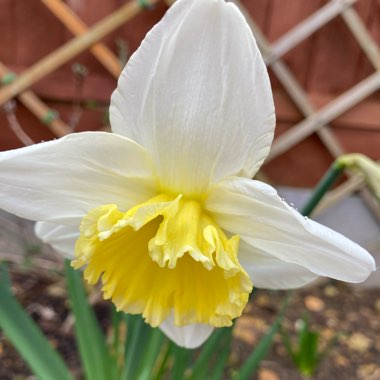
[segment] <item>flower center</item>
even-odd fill
[[[142,314],[148,324],[156,327],[173,312],[175,324],[179,326],[195,323],[205,323],[218,327],[231,325],[232,319],[240,316],[252,289],[252,284],[248,276],[239,263],[237,257],[239,237],[235,235],[229,239],[197,201],[183,199],[181,195],[176,198],[161,194],[125,212],[119,211],[115,205],[103,205],[92,210],[83,218],[80,228],[80,236],[76,244],[76,258],[72,264],[75,269],[86,265],[83,276],[90,284],[94,284],[101,278],[103,285],[102,290],[106,299],[111,298],[117,308],[129,313]]]

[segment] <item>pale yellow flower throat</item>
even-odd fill
[[[180,326],[192,323],[205,323],[218,327],[231,325],[232,319],[240,316],[252,289],[252,284],[248,276],[239,263],[237,257],[239,237],[235,235],[229,239],[206,212],[198,201],[183,199],[181,195],[176,198],[161,194],[125,212],[119,211],[115,205],[105,205],[93,209],[83,218],[80,229],[81,234],[76,244],[76,258],[72,264],[76,269],[86,265],[83,276],[90,284],[94,284],[101,278],[103,285],[104,298],[111,298],[117,308],[129,313],[142,314],[147,323],[157,327],[172,312],[176,324]]]

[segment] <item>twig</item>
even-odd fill
[[[127,63],[130,55],[129,48],[127,41],[122,38],[118,38],[116,41],[117,50],[118,54],[118,57],[121,67],[124,67]]]
[[[20,141],[26,146],[32,145],[35,143],[22,128],[18,121],[16,116],[15,113],[16,103],[14,100],[10,100],[5,103],[3,107],[8,123],[9,128],[10,128]]]
[[[135,0],[127,3],[117,10],[100,21],[81,35],[74,38],[53,52],[43,58],[35,64],[26,70],[11,83],[7,86],[0,90],[0,104],[3,104],[10,99],[16,96],[35,83],[39,80],[69,61],[71,59],[90,47],[116,29],[135,16],[143,9],[139,1]],[[159,0],[146,0],[152,5]]]
[[[72,70],[74,75],[74,101],[73,106],[72,113],[69,119],[69,124],[72,133],[76,129],[83,114],[82,97],[85,79],[88,74],[88,70],[83,64],[76,63],[72,66]]]

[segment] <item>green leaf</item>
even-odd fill
[[[5,334],[28,364],[35,375],[42,380],[74,380],[59,354],[51,347],[48,341],[36,324],[24,310],[11,293],[11,286],[8,274],[5,265],[0,264],[0,326],[3,330]]]
[[[329,345],[322,353],[319,353],[319,333],[311,330],[308,317],[306,314],[300,321],[302,325],[298,332],[298,338],[297,343],[293,346],[288,335],[285,331],[282,331],[283,342],[295,365],[302,374],[309,376],[313,374],[324,355],[325,351],[329,349]]]
[[[219,380],[223,378],[224,371],[226,366],[227,365],[229,356],[231,351],[232,333],[233,329],[229,328],[227,334],[224,334],[222,342],[223,344],[221,349],[217,353],[218,356],[217,361],[212,369],[211,374],[211,379],[214,380]]]
[[[117,311],[115,306],[112,303],[111,310],[112,331],[112,335],[110,345],[112,348],[114,355],[118,358],[124,354],[124,349],[123,334],[121,329],[124,322],[123,317],[123,312],[119,311]]]
[[[310,198],[307,203],[303,206],[301,210],[301,214],[305,216],[309,216],[314,210],[321,200],[326,193],[337,180],[343,172],[344,167],[342,165],[338,165],[335,161],[319,182],[313,192]]]
[[[178,346],[174,343],[172,343],[173,366],[171,370],[171,374],[170,379],[174,380],[181,379],[185,379],[185,373],[188,368],[191,359],[195,351],[193,350],[186,349]]]
[[[139,380],[150,380],[154,377],[153,375],[157,366],[156,364],[159,362],[159,356],[161,351],[163,351],[164,345],[166,339],[162,332],[157,328],[151,329],[151,330],[149,339],[145,348],[143,356],[141,361],[137,378]]]
[[[165,337],[165,342],[162,347],[161,351],[160,356],[158,359],[158,364],[157,368],[155,372],[154,380],[159,380],[163,378],[166,368],[167,370],[168,361],[170,357],[171,349],[171,343],[169,339]]]
[[[261,362],[267,354],[272,344],[273,339],[278,330],[280,329],[283,318],[292,293],[291,291],[288,291],[287,295],[275,321],[272,325],[268,331],[260,341],[256,348],[250,355],[243,366],[242,366],[237,374],[234,378],[236,380],[249,380],[258,368]]]
[[[207,373],[213,356],[217,353],[219,357],[220,350],[227,348],[229,352],[230,342],[232,334],[232,328],[217,328],[203,346],[198,357],[193,365],[191,375],[189,376],[189,380],[194,380],[206,378]],[[217,364],[220,364],[220,359],[218,356]],[[224,365],[222,369],[223,372]]]
[[[316,367],[318,359],[318,344],[319,338],[318,333],[311,331],[309,325],[308,317],[306,315],[303,319],[303,324],[299,334],[298,347],[298,365],[301,372],[305,374],[311,374]]]
[[[126,344],[125,342],[124,367],[122,373],[119,380],[124,380],[135,379],[139,368],[139,363],[140,363],[151,332],[151,329],[149,325],[145,324],[140,315],[134,315],[124,314],[124,319],[127,327]]]
[[[309,331],[307,335],[304,338],[300,347],[299,358],[300,358],[299,367],[300,371],[304,374],[309,375],[313,374],[317,367],[319,358],[318,357],[318,351],[319,335],[318,333]]]
[[[105,338],[97,320],[94,312],[90,305],[89,305],[81,276],[81,272],[73,270],[68,259],[65,263],[66,275],[72,310],[75,318],[75,331],[79,346],[79,350],[82,362],[85,372],[86,379],[91,380],[117,379],[117,368],[115,359],[111,355],[106,343]]]

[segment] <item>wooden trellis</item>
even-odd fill
[[[59,118],[57,114],[39,99],[37,95],[27,89],[39,80],[58,68],[83,51],[89,49],[99,61],[116,79],[122,70],[118,59],[104,44],[97,42],[143,10],[151,6],[158,0],[136,0],[129,2],[110,15],[105,18],[89,29],[62,0],[41,0],[76,37],[65,44],[39,61],[17,77],[0,62],[0,71],[3,87],[0,91],[0,106],[17,96],[22,103],[45,124],[49,127],[56,136],[61,137],[71,131],[70,127]]]
[[[367,97],[380,89],[380,50],[363,23],[352,6],[357,0],[330,0],[327,4],[312,15],[297,25],[272,44],[269,43],[240,0],[233,0],[245,16],[255,36],[266,63],[272,70],[294,103],[306,118],[275,140],[266,163],[290,149],[313,133],[317,134],[321,141],[334,158],[345,153],[341,145],[329,125],[330,122]],[[334,18],[341,16],[373,66],[375,72],[322,108],[316,111],[307,94],[281,58],[289,51]],[[342,185],[319,207],[320,211],[357,190],[361,189],[361,194],[367,204],[380,220],[380,214],[378,204],[370,195],[367,189],[363,188],[363,180],[359,177],[349,173],[350,179]]]
[[[380,53],[379,48],[352,6],[357,0],[330,0],[323,7],[272,43],[268,41],[240,0],[231,0],[242,10],[255,35],[266,62],[293,102],[304,116],[303,120],[291,128],[276,139],[267,162],[288,151],[312,134],[316,133],[332,157],[337,157],[345,152],[329,123],[380,88]],[[0,91],[0,106],[17,96],[38,118],[45,122],[57,137],[70,132],[70,127],[64,122],[28,88],[39,80],[55,70],[83,51],[90,50],[99,62],[116,78],[121,70],[119,60],[105,44],[98,42],[104,37],[145,9],[154,4],[159,0],[131,0],[90,28],[76,15],[63,0],[40,0],[65,26],[75,36],[71,40],[43,58],[16,77],[10,73],[4,65],[0,65],[0,74],[4,86]],[[323,107],[317,110],[308,95],[282,58],[288,52],[336,17],[341,17],[374,67],[375,72]],[[338,198],[362,187],[363,182],[354,175],[333,194],[339,194]],[[364,190],[363,195],[374,211],[378,210]],[[174,0],[164,0],[169,7]]]
[[[67,62],[72,58],[95,44],[101,39],[132,18],[139,12],[149,5],[153,5],[157,0],[150,0],[142,1],[134,0],[127,3],[116,11],[103,19],[91,28],[86,30],[84,26],[75,30],[77,36],[50,54],[43,58],[24,72],[12,82],[0,91],[0,105],[4,104],[8,100],[18,95],[39,80]],[[101,55],[102,59],[98,58],[100,54],[96,53],[96,57],[105,65],[107,69],[111,70],[112,60],[105,64],[104,55]],[[50,5],[50,9],[54,8],[52,4],[60,5],[63,9],[64,3],[61,1],[46,1],[45,4]],[[92,49],[98,51],[102,45],[94,45]],[[118,71],[112,67],[113,73]]]

